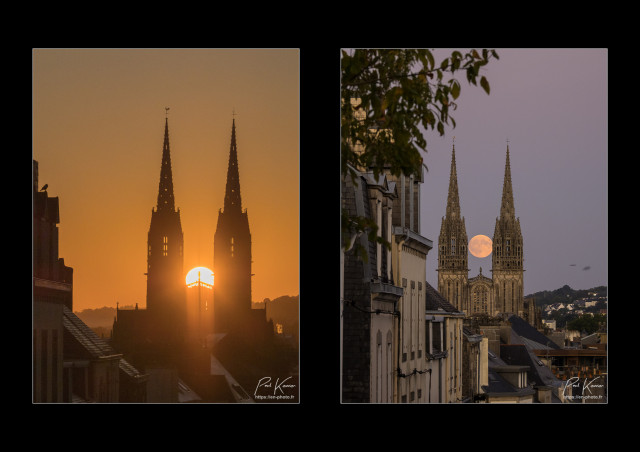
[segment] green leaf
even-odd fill
[[[485,90],[487,94],[490,94],[490,88],[489,83],[485,77],[486,76],[482,76],[480,82],[481,87]]]
[[[429,62],[429,67],[430,69],[434,67],[435,64],[434,59],[432,54],[429,50],[425,50],[425,53],[427,58]]]
[[[440,68],[443,70],[445,70],[448,64],[449,60],[450,59],[446,58],[442,61]]]
[[[451,89],[451,94],[454,100],[457,99],[460,93],[460,85],[458,81],[453,79]]]

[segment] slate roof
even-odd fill
[[[486,393],[496,395],[500,393],[507,394],[517,394],[522,396],[531,395],[535,393],[530,387],[518,388],[514,386],[501,376],[496,370],[496,368],[510,365],[491,352],[489,352],[488,361],[488,386],[482,386]]]
[[[561,347],[556,344],[523,319],[515,315],[511,315],[508,319],[511,325],[512,331],[515,334],[524,340],[533,341],[528,343],[534,348],[538,347],[541,349],[551,348],[552,349],[560,349]]]
[[[562,387],[562,383],[544,363],[535,354],[532,350],[543,350],[562,349],[557,345],[520,317],[513,315],[508,319],[512,326],[511,345],[502,344],[500,353],[504,360],[513,365],[526,365],[530,367],[528,374],[531,382],[538,386],[549,386],[555,388]],[[551,399],[552,403],[561,403],[555,391],[552,391]]]
[[[65,356],[69,356],[75,358],[86,358],[93,359],[110,356],[119,355],[108,343],[101,338],[89,327],[69,309],[65,306],[63,310],[63,325],[66,335],[64,344],[65,350]],[[119,369],[131,377],[141,376],[140,372],[123,358],[119,358]]]
[[[425,307],[427,311],[435,311],[440,308],[446,312],[453,313],[461,313],[445,299],[443,298],[441,294],[426,281],[425,282]]]

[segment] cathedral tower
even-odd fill
[[[168,127],[168,119],[166,119],[158,195],[156,209],[152,208],[152,213],[150,227],[148,235],[147,276],[147,309],[154,312],[157,317],[158,327],[164,330],[180,328],[186,312],[186,289],[183,271],[183,233],[181,228],[180,211],[175,209]]]
[[[507,144],[506,161],[500,215],[496,220],[493,241],[492,264],[492,271],[494,291],[495,308],[498,312],[513,313],[522,317],[524,291],[523,290],[523,241],[519,219],[515,215],[515,211],[511,177],[509,149]]]
[[[467,245],[468,241],[464,217],[461,217],[455,156],[455,145],[453,145],[449,188],[446,212],[446,216],[442,218],[441,228],[438,247],[438,291],[448,301],[460,311],[469,312],[468,299],[468,262]]]
[[[238,327],[248,327],[247,323],[251,315],[251,237],[246,209],[242,211],[237,153],[235,119],[232,123],[231,141],[224,204],[224,208],[220,210],[214,239],[214,273],[215,277],[214,292],[214,326],[215,332],[228,332]]]

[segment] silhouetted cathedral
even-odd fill
[[[528,315],[524,311],[523,270],[523,241],[519,219],[515,215],[515,211],[511,176],[509,150],[507,145],[504,181],[500,211],[495,225],[492,249],[492,279],[482,275],[482,267],[476,277],[468,279],[468,254],[467,245],[468,241],[464,219],[461,217],[454,146],[452,152],[452,156],[449,191],[445,216],[442,220],[438,251],[438,291],[458,309],[469,315],[482,313],[494,316],[503,313],[512,313],[522,317]]]
[[[147,308],[158,313],[158,320],[165,324],[165,331],[173,336],[175,340],[182,340],[180,336],[183,332],[186,312],[186,296],[183,266],[183,235],[180,218],[180,210],[175,208],[169,140],[168,123],[168,118],[165,123],[165,131],[161,169],[156,209],[152,209],[151,222],[148,237],[147,274]]]
[[[157,204],[152,210],[147,245],[147,290],[146,309],[117,309],[113,327],[112,342],[115,348],[137,364],[150,370],[149,391],[151,400],[177,402],[178,379],[185,379],[211,401],[247,400],[251,398],[237,384],[253,387],[268,368],[272,375],[274,370],[283,369],[277,358],[281,351],[273,345],[273,321],[266,322],[266,309],[252,309],[251,292],[251,237],[247,211],[242,209],[238,163],[235,120],[233,120],[224,205],[220,210],[214,238],[213,268],[215,279],[213,290],[213,323],[208,310],[197,309],[207,317],[201,320],[208,325],[214,324],[212,334],[210,326],[194,333],[195,324],[189,324],[187,318],[187,290],[184,267],[184,242],[179,209],[175,207],[168,123],[168,118],[165,122],[164,139]],[[224,375],[229,370],[236,380],[230,383]],[[220,372],[220,364],[227,369]]]
[[[130,355],[133,361],[142,365],[169,365],[179,367],[185,332],[186,312],[186,288],[183,269],[183,236],[180,219],[180,209],[176,211],[175,205],[169,139],[168,120],[166,118],[158,195],[156,208],[152,208],[147,247],[147,287],[146,310],[126,310],[117,309],[113,330],[113,342],[115,347]]]
[[[224,208],[220,209],[214,238],[214,258],[213,271],[215,276],[214,293],[214,333],[241,333],[245,338],[249,335],[262,336],[267,326],[265,310],[253,310],[251,303],[251,266],[252,262],[251,247],[251,238],[247,210],[242,210],[235,124],[235,118],[232,123],[231,140],[224,203]]]

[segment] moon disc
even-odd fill
[[[484,235],[476,235],[469,241],[468,248],[471,254],[476,257],[481,258],[487,257],[491,254],[492,250],[492,240],[488,237]]]

